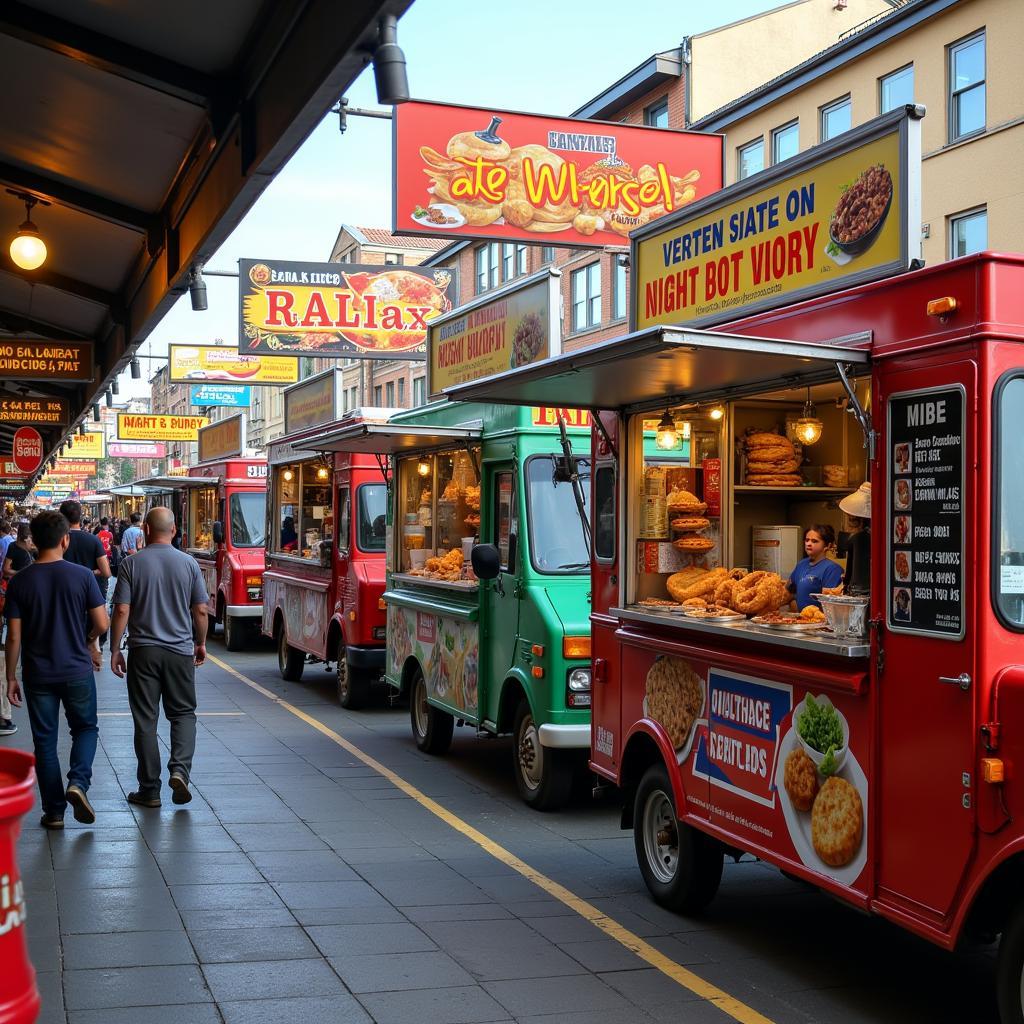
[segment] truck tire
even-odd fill
[[[365,670],[355,669],[348,665],[344,649],[339,649],[337,657],[337,669],[336,678],[338,699],[341,707],[351,710],[357,710],[364,706],[367,701],[369,694],[371,678]]]
[[[525,697],[520,702],[514,718],[512,755],[514,773],[518,791],[524,802],[535,809],[545,811],[555,810],[565,805],[570,795],[573,781],[573,766],[567,751],[543,747],[540,742],[539,733],[529,704]]]
[[[417,746],[423,752],[438,755],[446,753],[450,748],[453,736],[454,720],[452,715],[429,704],[426,685],[422,672],[418,670],[410,683],[410,716],[413,735]]]
[[[286,681],[299,681],[302,677],[305,660],[304,653],[288,644],[286,630],[282,623],[278,636],[278,661],[280,676]]]
[[[225,611],[223,619],[223,637],[226,649],[230,651],[239,651],[244,648],[247,629],[247,623],[230,615]]]
[[[1024,902],[1019,902],[1011,913],[1000,939],[996,977],[996,990],[1000,1024],[1021,1024],[1024,1020]]]
[[[723,852],[720,844],[695,828],[679,822],[673,800],[672,789],[664,765],[659,762],[648,768],[637,788],[634,807],[634,841],[637,859],[644,881],[656,902],[676,912],[694,914],[704,909],[717,893],[723,869]]]

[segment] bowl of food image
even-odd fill
[[[911,489],[909,481],[902,479],[896,480],[895,493],[895,505],[897,509],[905,510],[910,508],[911,500]]]
[[[885,167],[879,164],[866,169],[848,189],[840,196],[832,215],[829,228],[830,240],[839,250],[851,256],[860,255],[872,245],[878,236],[889,212],[893,196],[893,184],[891,175]]]
[[[827,695],[815,697],[810,693],[795,707],[792,718],[794,731],[800,746],[823,775],[831,775],[842,768],[847,756],[849,739],[849,727],[845,716],[833,706]]]

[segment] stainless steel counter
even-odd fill
[[[479,587],[479,580],[469,580],[449,581],[405,573],[394,573],[391,579],[397,584],[427,587],[467,594],[477,594]]]
[[[865,638],[840,638],[820,631],[798,632],[784,632],[757,626],[745,619],[737,619],[735,623],[713,623],[668,612],[661,612],[648,608],[629,607],[611,609],[609,613],[625,622],[646,623],[695,635],[692,639],[698,643],[701,634],[724,638],[740,638],[769,645],[851,658],[867,658],[871,652],[870,642]]]

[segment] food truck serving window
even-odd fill
[[[993,595],[996,612],[1005,626],[1018,631],[1024,631],[1024,473],[1022,467],[1020,438],[1024,435],[1024,372],[1015,371],[1003,378],[996,391],[994,417],[997,433],[996,442],[997,454],[994,481],[995,492],[993,504],[996,519],[993,540],[993,552],[996,563],[993,569]]]
[[[386,546],[386,511],[387,489],[384,484],[362,484],[357,491],[357,545],[361,551],[368,552],[384,551]]]
[[[533,566],[539,572],[547,574],[576,574],[589,572],[590,560],[572,483],[554,480],[554,462],[549,454],[529,457],[526,464],[527,496],[527,512],[530,534],[530,555]],[[590,462],[586,459],[578,459],[578,468],[586,514],[589,518],[590,486]]]
[[[261,492],[233,493],[229,500],[229,509],[231,540],[234,547],[263,547],[265,542],[265,496]]]
[[[193,490],[189,504],[189,527],[190,549],[202,551],[214,551],[213,524],[217,517],[217,489],[212,487],[204,487]]]
[[[275,471],[274,484],[275,532],[272,538],[274,551],[319,561],[321,542],[331,534],[330,509],[331,474],[329,468],[315,459],[277,467]]]

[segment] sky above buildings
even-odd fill
[[[607,0],[521,0],[505,7],[490,2],[455,6],[448,0],[416,0],[399,24],[399,42],[406,55],[411,94],[414,98],[513,109],[552,115],[568,114],[656,52],[678,46],[681,39],[780,6],[779,0],[719,0],[711,5],[690,0],[641,0],[631,5]],[[241,257],[325,261],[342,223],[391,228],[391,122],[350,116],[346,133],[340,134],[336,115],[328,115],[266,190],[207,266],[211,269],[235,271]],[[237,343],[237,281],[231,278],[207,278],[209,310],[195,314],[185,294],[142,346],[141,353],[164,356],[169,342],[209,344],[222,337],[228,345]],[[372,71],[368,67],[347,95],[351,106],[377,108]],[[123,380],[122,396],[149,394],[146,379],[160,364],[146,360],[142,381]]]

